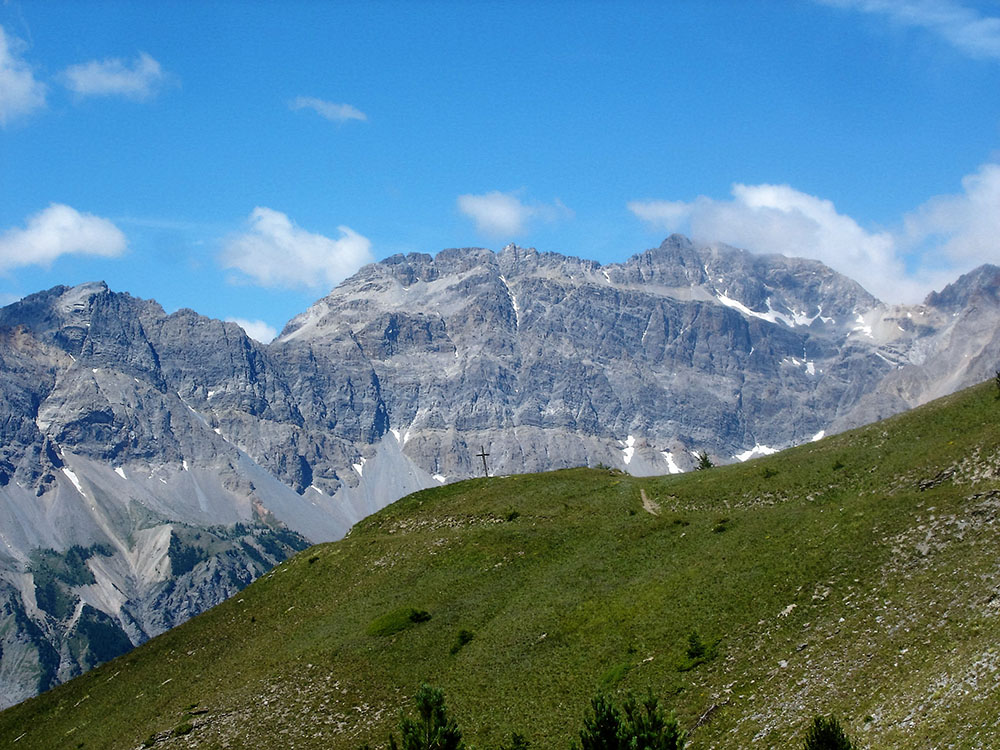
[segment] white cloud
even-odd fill
[[[837,212],[833,202],[806,194],[785,185],[733,185],[731,200],[718,200],[702,196],[690,202],[666,201],[633,201],[627,205],[632,213],[658,230],[686,232],[700,241],[721,242],[761,253],[774,253],[816,259],[855,280],[886,302],[915,302],[974,267],[986,263],[1000,264],[1000,164],[987,164],[962,180],[963,193],[934,197],[901,218],[899,230],[872,232],[859,225],[853,218]]]
[[[531,213],[531,209],[514,196],[496,191],[481,195],[465,194],[458,197],[457,202],[459,210],[475,222],[478,230],[482,233],[495,236],[502,235],[512,235],[521,233]]]
[[[30,66],[17,56],[23,45],[17,38],[7,36],[4,29],[0,26],[0,126],[5,126],[10,121],[17,117],[26,115],[45,106],[46,94],[46,86],[35,78]]]
[[[109,220],[77,211],[68,205],[52,204],[48,208],[28,218],[25,228],[13,228],[0,235],[0,271],[28,265],[49,265],[63,254],[78,254],[111,257],[121,255],[127,247],[125,235]]]
[[[962,181],[963,190],[961,194],[933,197],[904,218],[905,240],[910,246],[918,246],[937,258],[927,258],[928,262],[943,261],[943,265],[965,266],[986,263],[1000,263],[1000,164],[991,163],[981,166],[977,173],[964,177]]]
[[[167,78],[158,61],[143,51],[130,63],[118,58],[86,62],[68,67],[62,74],[63,81],[70,90],[81,96],[111,96],[118,95],[140,100],[152,97]]]
[[[367,115],[351,105],[335,103],[312,97],[299,96],[290,102],[289,107],[294,110],[311,109],[326,119],[335,122],[345,122],[351,120],[367,121]]]
[[[462,213],[474,221],[479,232],[492,237],[510,237],[525,232],[530,221],[537,219],[552,221],[571,216],[573,212],[558,200],[550,204],[524,204],[515,194],[493,191],[485,194],[462,194],[457,199],[457,206]]]
[[[348,227],[339,225],[340,238],[333,239],[306,231],[297,226],[283,213],[264,207],[256,207],[249,218],[249,230],[233,237],[225,242],[221,260],[225,267],[239,270],[263,286],[331,288],[364,265],[374,261],[369,240]]]
[[[234,317],[230,317],[225,320],[239,325],[249,337],[263,344],[269,344],[277,335],[277,330],[262,320],[251,320]]]
[[[939,35],[962,52],[974,58],[987,59],[1000,59],[1000,17],[988,16],[955,0],[817,0],[826,5],[886,16],[893,22],[906,26],[923,28]]]

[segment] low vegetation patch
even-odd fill
[[[460,629],[457,635],[455,644],[451,647],[451,652],[453,655],[457,653],[475,638],[473,631],[466,629]]]
[[[431,620],[431,615],[427,611],[409,607],[402,607],[377,618],[368,625],[366,631],[369,635],[378,636],[390,636],[416,625]]]
[[[724,532],[729,529],[731,522],[730,518],[726,517],[721,517],[716,519],[711,530],[715,533],[720,533]]]

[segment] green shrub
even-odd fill
[[[431,620],[431,614],[423,610],[411,609],[409,613],[409,618],[412,623],[421,623]]]
[[[696,630],[692,630],[689,634],[688,639],[688,646],[686,652],[687,657],[692,660],[700,659],[706,656],[708,651],[707,647],[702,640],[699,634]]]
[[[696,630],[692,630],[688,636],[688,640],[685,652],[685,658],[678,667],[678,671],[684,672],[689,671],[701,664],[713,659],[716,655],[718,640],[711,642],[706,642]]]
[[[451,654],[456,654],[466,645],[474,639],[474,635],[473,631],[465,629],[460,629],[457,635],[456,642],[451,649]]]
[[[804,750],[852,750],[853,745],[835,717],[816,716],[806,735],[804,746]]]

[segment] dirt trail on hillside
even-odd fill
[[[657,516],[660,514],[660,507],[658,503],[648,497],[644,489],[640,489],[640,492],[642,503],[644,510],[652,515]]]

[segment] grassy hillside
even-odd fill
[[[422,680],[444,688],[450,710],[479,750],[495,747],[515,729],[540,748],[566,748],[593,693],[654,690],[691,731],[691,748],[797,747],[816,713],[836,713],[861,748],[1000,747],[1000,528],[1000,404],[990,383],[876,425],[751,462],[686,475],[645,479],[588,469],[464,482],[412,495],[359,524],[346,540],[309,549],[272,571],[235,598],[103,667],[0,714],[0,744],[24,748],[224,748],[356,748],[364,742],[382,743]],[[688,657],[692,631],[709,650],[705,660]]]

